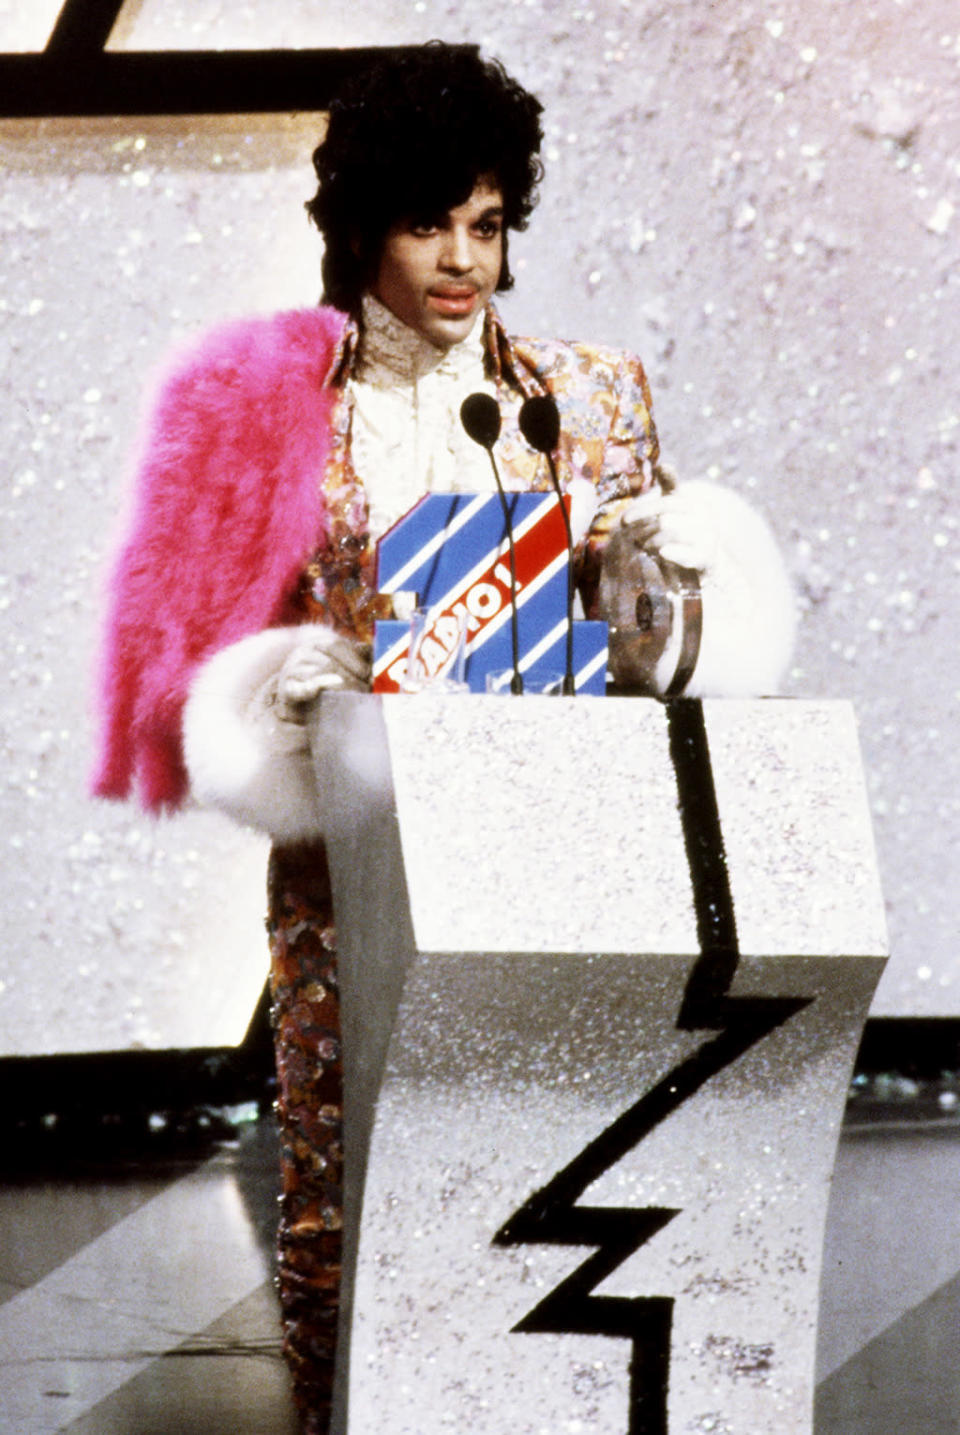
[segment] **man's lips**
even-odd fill
[[[477,299],[477,291],[472,288],[463,288],[459,289],[440,289],[428,291],[428,301],[431,308],[436,312],[448,315],[465,315],[471,313],[476,305]]]

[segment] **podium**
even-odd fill
[[[340,947],[345,1073],[345,1270],[335,1429],[339,1435],[697,1435],[811,1435],[819,1271],[829,1183],[851,1069],[887,945],[853,714],[845,702],[453,697],[324,694],[312,715],[311,739],[330,855]]]

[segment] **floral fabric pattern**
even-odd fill
[[[586,611],[590,615],[602,547],[621,508],[656,481],[659,452],[646,377],[640,360],[618,351],[579,343],[509,338],[493,308],[487,311],[485,335],[488,374],[495,383],[503,424],[494,451],[505,488],[539,492],[551,488],[547,460],[526,443],[517,420],[524,399],[550,392],[563,414],[557,459],[558,477],[564,491],[576,480],[586,480],[594,489],[600,506],[578,557],[582,569],[578,575]],[[375,619],[391,616],[389,602],[376,594],[376,549],[366,493],[350,462],[351,407],[345,381],[354,365],[360,340],[356,325],[349,324],[331,373],[338,395],[332,419],[332,449],[323,483],[328,527],[324,542],[307,566],[285,620],[328,622],[344,635],[370,642]]]

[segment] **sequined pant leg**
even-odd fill
[[[281,1213],[278,1240],[278,1281],[284,1332],[284,1350],[291,1372],[304,1435],[327,1435],[331,1405],[341,1270],[342,1192],[342,1074],[336,952],[328,871],[323,847],[276,848],[271,856],[268,881],[271,978],[281,1154]]]

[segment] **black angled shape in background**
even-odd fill
[[[126,0],[64,0],[44,52],[47,56],[91,54],[104,50]]]
[[[342,83],[375,61],[404,54],[408,47],[201,51],[109,51],[105,48],[123,5],[123,0],[66,0],[44,52],[0,55],[0,118],[275,113],[324,110]],[[475,53],[475,45],[461,47]]]

